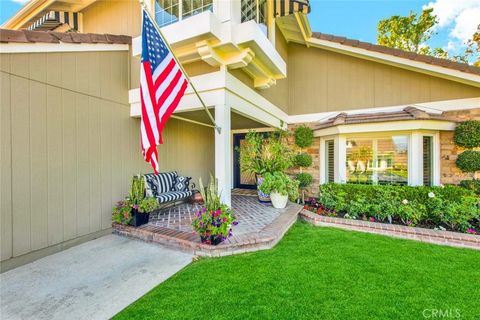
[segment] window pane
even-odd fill
[[[423,184],[426,186],[431,186],[433,181],[432,176],[433,172],[432,167],[432,159],[433,161],[432,152],[432,142],[433,140],[431,136],[424,136],[423,139]]]
[[[373,172],[372,168],[373,160],[373,140],[347,140],[347,147],[346,151],[347,163],[347,183],[352,183],[373,184]]]
[[[404,185],[408,184],[408,136],[393,136],[389,138],[355,139],[347,140],[347,182],[351,183],[374,184],[397,184]]]
[[[375,166],[376,180],[378,184],[399,184],[404,185],[408,184],[408,136],[393,136],[392,138],[384,139],[377,139],[377,148]]]
[[[157,24],[161,27],[171,24],[178,21],[179,13],[179,4],[178,0],[156,0],[155,5],[155,17]]]
[[[198,14],[205,11],[212,11],[212,0],[182,0],[182,6],[183,4],[182,13],[183,11],[182,16],[184,18]]]
[[[251,20],[255,20],[259,24],[262,31],[267,35],[267,21],[266,17],[267,11],[267,0],[241,0],[241,22],[246,22]]]

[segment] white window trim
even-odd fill
[[[433,138],[432,163],[433,181],[433,185],[440,185],[440,136],[439,132],[425,131],[417,130],[419,131],[411,131],[399,134],[408,136],[408,185],[413,186],[423,185],[423,136],[429,136]],[[335,183],[347,183],[346,166],[346,147],[347,135],[338,134],[334,135],[324,136],[320,138],[320,159],[319,178],[320,184],[325,184],[327,180],[326,177],[326,160],[325,162],[326,153],[325,142],[334,139],[334,161]],[[382,132],[377,133],[382,135]]]

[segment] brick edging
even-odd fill
[[[470,248],[480,250],[480,236],[454,232],[398,225],[381,223],[324,216],[319,215],[304,209],[299,214],[299,218],[312,224],[318,226],[327,226],[357,231],[384,235],[394,237],[414,240],[448,246]]]

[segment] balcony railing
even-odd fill
[[[206,11],[212,11],[212,0],[155,0],[155,17],[156,21],[160,27],[165,26]]]

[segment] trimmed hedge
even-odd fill
[[[480,147],[480,121],[474,120],[469,120],[461,123],[456,126],[455,131],[454,140],[455,144],[461,147],[469,149],[472,148]]]
[[[309,147],[313,142],[314,135],[312,129],[304,125],[296,128],[294,133],[295,139],[295,143],[298,147],[303,148]]]
[[[296,166],[301,167],[310,167],[312,163],[312,156],[306,153],[300,153],[296,155],[295,156],[294,162]]]
[[[461,169],[462,171],[467,172],[473,172],[480,171],[480,151],[468,150],[466,150],[457,157],[456,163],[457,167]]]
[[[458,185],[462,187],[468,189],[472,191],[476,194],[480,196],[480,179],[474,179],[472,180],[462,180]]]
[[[455,186],[435,187],[420,186],[416,187],[406,186],[380,186],[348,184],[328,184],[320,186],[320,202],[328,209],[348,213],[349,217],[358,218],[363,216],[375,218],[380,221],[398,221],[407,225],[424,225],[445,226],[452,230],[465,231],[474,224],[478,224],[480,218],[479,199],[471,190]]]
[[[311,185],[313,181],[313,178],[311,174],[307,173],[300,173],[296,175],[296,180],[299,181],[299,187],[301,188],[305,188]]]

